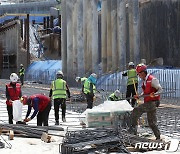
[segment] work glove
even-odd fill
[[[13,104],[13,102],[10,98],[9,103],[12,104]]]
[[[155,95],[153,91],[151,94],[150,92],[150,97],[153,97],[151,98],[155,97]]]
[[[93,103],[96,99],[96,96],[93,97]]]
[[[28,122],[32,119],[30,118],[26,118],[25,117],[24,122]]]
[[[69,96],[66,100],[66,101],[71,102],[71,98]]]
[[[139,99],[139,94],[138,96],[137,94],[133,96],[134,98],[135,99]]]
[[[158,101],[154,102],[156,103],[156,107],[159,107],[160,103],[160,101]]]

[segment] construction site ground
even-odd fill
[[[60,125],[55,127],[64,128],[64,131],[55,131],[52,133],[57,135],[53,136],[52,134],[51,142],[47,143],[39,139],[35,138],[19,137],[15,135],[13,140],[9,140],[9,133],[1,135],[0,141],[5,143],[5,148],[0,149],[0,153],[9,154],[16,154],[25,153],[29,154],[31,153],[58,154],[60,145],[67,130],[78,130],[87,129],[80,126],[79,118],[82,112],[86,110],[86,105],[85,101],[81,102],[82,101],[67,101],[67,105],[66,122],[60,121]],[[160,106],[157,111],[158,125],[162,134],[162,138],[167,139],[174,138],[180,140],[180,100],[177,98],[162,98]],[[22,88],[23,95],[28,95],[28,96],[33,94],[42,93],[48,96],[49,94],[49,89],[50,85],[46,85],[34,83],[26,82]],[[5,101],[5,84],[9,82],[9,80],[0,79],[0,124],[8,124],[8,118]],[[139,122],[140,126],[138,129],[140,136],[145,136],[150,138],[154,138],[152,131],[149,128],[147,124],[147,119],[145,114],[143,114]],[[98,105],[104,102],[104,96],[108,94],[104,92],[99,92],[101,93],[97,93],[96,102],[95,100],[94,106]],[[49,126],[55,126],[54,111],[52,106],[49,118]],[[80,88],[70,88],[72,97],[73,98],[76,94],[80,92]],[[27,124],[36,126],[36,118],[35,118]],[[27,110],[27,106],[24,106],[22,115],[24,119]],[[167,153],[164,151],[150,151],[149,153]],[[175,153],[180,153],[180,146],[179,149]]]

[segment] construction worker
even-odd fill
[[[136,71],[134,67],[134,63],[133,62],[129,62],[128,66],[129,70],[128,68],[127,72],[123,73],[122,76],[126,76],[128,77],[127,82],[126,98],[128,98],[135,95],[138,87],[138,79]],[[135,105],[136,99],[132,99],[130,102],[130,99],[127,99],[127,100],[131,105],[133,108]]]
[[[22,63],[21,65],[20,63],[20,67],[19,74],[22,87],[24,83],[24,78],[25,70]]]
[[[66,115],[66,101],[67,95],[69,99],[70,97],[70,91],[67,84],[65,80],[63,80],[63,76],[64,76],[62,71],[58,71],[56,75],[57,79],[56,80],[52,82],[50,90],[49,97],[52,97],[54,101],[55,120],[55,125],[59,125],[59,107],[61,104],[62,114],[62,121],[65,122],[66,122],[65,113]]]
[[[95,95],[94,95],[96,91],[96,87],[97,75],[94,73],[93,73],[88,77],[89,78],[85,80],[83,87],[84,88],[83,91],[85,95],[87,102],[87,107],[88,109],[92,109],[93,105],[93,103],[94,99],[93,99]]]
[[[81,83],[83,85],[85,81],[87,78],[85,77],[76,77],[75,79],[77,83]]]
[[[25,119],[24,118],[24,122],[28,122],[31,121],[37,114],[37,126],[43,126],[41,125],[48,126],[48,122],[49,114],[51,107],[51,102],[50,98],[42,94],[34,94],[34,95],[27,97],[29,96],[23,95],[21,99],[20,99],[23,104],[24,105],[28,105],[28,108]],[[33,107],[34,111],[30,118],[28,118],[31,112],[31,111]]]
[[[119,90],[116,90],[115,92],[111,94],[108,98],[108,100],[113,101],[117,101],[121,100],[121,94]]]
[[[81,84],[82,86],[82,93],[85,93],[83,92],[84,88],[84,82],[88,79],[85,77],[76,77],[75,80],[76,82]]]
[[[139,118],[142,114],[146,112],[149,126],[152,130],[153,131],[156,138],[156,140],[160,139],[160,132],[157,126],[156,107],[158,107],[160,103],[160,97],[159,93],[162,93],[162,88],[159,82],[159,80],[150,74],[147,73],[147,66],[144,64],[139,64],[138,66],[137,64],[136,70],[138,74],[138,75],[143,81],[142,88],[143,92],[139,95],[138,94],[134,95],[134,98],[137,99],[141,96],[144,95],[144,103],[134,108],[131,115],[132,121],[132,125],[130,129],[130,131],[132,131],[135,135],[137,132],[137,122]]]
[[[10,76],[10,83],[8,84],[6,84],[6,96],[7,100],[6,101],[8,114],[9,120],[9,124],[13,124],[13,106],[12,108],[13,101],[18,100],[21,98],[22,94],[21,90],[21,86],[18,82],[17,84],[18,79],[18,75],[16,73],[12,73]]]

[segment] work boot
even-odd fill
[[[162,140],[159,135],[157,138],[156,136],[156,141],[162,141]]]
[[[56,120],[55,125],[59,125],[59,121],[57,121]]]
[[[17,121],[16,124],[19,124],[26,125],[26,122],[21,121]]]
[[[63,122],[66,122],[66,118],[64,116],[62,119]]]

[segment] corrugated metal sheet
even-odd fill
[[[49,60],[45,61],[37,61],[32,63],[27,69],[25,75],[25,79],[26,81],[30,81],[46,84],[50,84],[52,80],[53,81],[56,77],[56,72],[60,70],[62,70],[62,62],[59,60]]]

